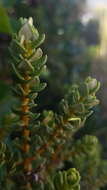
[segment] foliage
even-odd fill
[[[96,138],[94,137],[86,136],[80,141],[75,142],[74,136],[77,131],[84,126],[86,120],[92,113],[92,108],[100,102],[96,97],[96,93],[99,89],[100,83],[95,79],[88,77],[83,83],[71,85],[65,96],[59,104],[59,111],[56,113],[51,110],[45,110],[39,114],[36,107],[35,100],[39,92],[45,88],[46,84],[40,81],[40,76],[46,69],[47,56],[43,55],[43,51],[39,46],[44,42],[45,36],[44,34],[39,34],[38,30],[34,27],[32,18],[30,17],[29,19],[23,18],[20,19],[20,28],[18,32],[13,35],[9,50],[11,55],[11,64],[14,72],[13,81],[13,92],[15,99],[15,106],[12,107],[12,112],[2,121],[5,126],[1,129],[0,144],[1,148],[0,155],[0,187],[6,190],[21,189],[32,190],[30,189],[51,190],[80,190],[80,173],[83,177],[81,183],[81,187],[86,183],[85,189],[88,188],[87,180],[86,177],[90,179],[91,177],[89,173],[90,163],[94,170],[94,178],[97,184],[94,189],[96,190],[106,183],[106,161],[101,162],[100,149]],[[61,170],[65,160],[71,160],[76,168],[81,172],[79,173],[75,168],[68,169],[67,171]],[[85,165],[81,164],[86,161],[87,155],[89,160]],[[97,169],[100,171],[101,175],[96,174]],[[94,168],[95,164],[98,168]]]
[[[71,152],[72,152],[73,157],[71,159],[74,165],[79,171],[81,175],[82,179],[81,184],[82,189],[84,189],[85,188],[87,190],[91,189],[93,190],[98,189],[106,184],[107,168],[107,160],[103,160],[101,157],[102,148],[97,138],[94,136],[85,135],[82,139],[77,141],[74,145]]]
[[[46,36],[46,40],[43,46],[44,51],[46,49],[48,55],[49,55],[47,64],[49,69],[41,75],[42,80],[48,83],[46,91],[41,92],[39,98],[39,103],[38,108],[40,111],[44,109],[52,109],[57,110],[57,105],[60,100],[63,96],[65,92],[65,88],[61,88],[64,87],[71,83],[74,78],[78,79],[78,75],[85,73],[83,69],[87,60],[84,54],[86,53],[87,49],[85,44],[83,32],[84,30],[84,26],[82,23],[80,18],[84,11],[83,11],[85,4],[85,0],[61,0],[57,1],[43,0],[45,1],[39,0],[26,0],[26,2],[23,0],[18,1],[16,0],[12,8],[14,11],[14,17],[10,11],[10,17],[13,28],[17,30],[17,25],[16,18],[22,17],[26,17],[33,16],[35,25],[35,21],[41,33],[45,30]],[[42,101],[47,96],[47,102]],[[84,79],[86,77],[86,73],[85,75]],[[6,3],[3,5],[7,5]]]
[[[72,168],[67,171],[62,171],[64,172],[59,171],[55,176],[52,183],[50,185],[49,183],[45,185],[46,190],[58,190],[62,189],[64,190],[68,189],[73,190],[80,190],[80,184],[79,186],[80,177],[79,172],[77,172],[75,168]]]
[[[9,17],[7,15],[5,8],[3,8],[3,7],[0,2],[0,33],[4,33],[11,34],[12,33],[12,29],[10,24]]]

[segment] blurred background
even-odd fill
[[[12,85],[11,76],[12,72],[11,70],[9,53],[8,52],[8,47],[11,40],[12,33],[18,29],[17,19],[21,17],[33,17],[34,23],[37,27],[40,33],[46,33],[46,39],[43,48],[45,52],[48,56],[47,69],[41,77],[41,80],[46,81],[48,85],[46,89],[42,92],[38,98],[38,107],[36,111],[41,111],[44,109],[51,109],[57,111],[59,102],[66,92],[67,88],[73,83],[78,82],[84,80],[88,76],[94,77],[101,82],[101,88],[98,94],[100,101],[100,105],[95,108],[95,114],[88,119],[84,128],[77,134],[77,138],[86,134],[90,134],[98,136],[100,140],[103,145],[105,151],[103,157],[107,159],[107,152],[106,154],[107,146],[107,23],[107,0],[38,0],[2,0],[0,3],[0,126],[1,128],[6,116],[10,112],[11,106],[14,101],[12,97],[11,90],[11,83]]]

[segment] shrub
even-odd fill
[[[44,34],[39,34],[38,30],[34,27],[32,18],[26,19],[20,18],[20,28],[18,32],[14,34],[9,48],[11,57],[11,63],[13,70],[13,86],[12,90],[16,101],[12,108],[12,112],[5,118],[4,125],[1,129],[0,146],[1,146],[0,157],[0,187],[5,190],[11,190],[24,189],[29,190],[33,189],[46,190],[79,190],[80,186],[85,189],[91,189],[96,190],[106,184],[107,174],[106,168],[107,164],[106,160],[101,160],[101,149],[97,138],[93,136],[86,136],[81,139],[76,141],[74,136],[77,131],[84,126],[86,119],[93,113],[92,108],[100,102],[96,97],[96,93],[99,89],[100,83],[95,79],[88,77],[83,83],[71,85],[71,86],[65,96],[59,104],[59,111],[56,113],[51,110],[44,110],[43,113],[38,113],[37,109],[37,104],[35,104],[35,100],[39,92],[45,88],[46,84],[41,82],[40,77],[46,68],[47,55],[43,54],[42,49],[38,47],[44,42],[45,36]],[[72,163],[73,168],[63,170],[65,159]]]

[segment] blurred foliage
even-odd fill
[[[0,33],[4,33],[11,34],[12,32],[12,28],[10,23],[9,18],[5,9],[6,8],[2,8],[4,7],[0,4]]]
[[[90,190],[90,189],[94,190],[98,189],[106,184],[107,170],[107,160],[104,160],[101,158],[102,148],[97,138],[94,136],[85,135],[82,139],[77,141],[72,149],[72,155],[73,153],[72,161],[74,165],[79,171],[81,175],[82,180],[81,181],[81,188],[83,189]]]

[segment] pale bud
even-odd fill
[[[25,41],[30,41],[38,39],[39,35],[38,31],[37,30],[34,26],[33,24],[33,20],[31,16],[29,19],[24,19],[22,18],[21,20],[22,26],[19,32],[19,37],[21,40],[23,35],[25,39]]]

